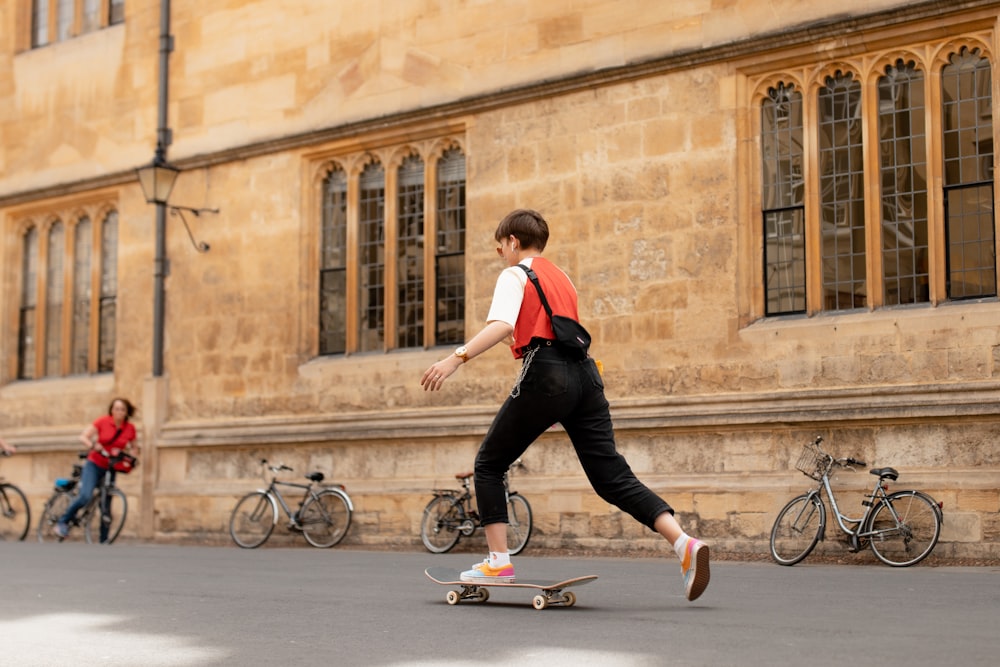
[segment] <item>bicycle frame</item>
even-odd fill
[[[278,487],[282,486],[296,488],[304,490],[303,496],[299,503],[300,509],[308,498],[316,499],[318,495],[315,484],[304,484],[273,479],[267,488],[258,488],[257,491],[264,494],[268,498],[274,509],[274,524],[276,525],[279,517],[278,506],[294,525],[298,522],[297,512],[293,512]],[[349,510],[354,511],[353,503],[348,495],[336,487],[328,486],[319,486],[320,491],[331,491],[341,496],[346,503]]]
[[[818,497],[820,509],[820,539],[825,541],[826,519],[826,511],[822,496],[824,490],[829,501],[838,526],[842,532],[850,537],[853,550],[860,550],[864,545],[863,540],[888,532],[887,530],[861,530],[870,524],[869,519],[878,508],[885,507],[897,524],[903,523],[892,502],[888,501],[886,476],[880,476],[876,479],[872,492],[866,496],[871,499],[863,502],[869,509],[860,517],[854,518],[842,513],[830,481],[830,472],[835,465],[854,471],[853,465],[867,465],[851,458],[843,459],[836,459],[828,455],[817,487],[806,494],[807,500],[811,501]],[[810,502],[806,502],[795,520],[794,525],[798,526],[804,514],[815,506]],[[934,505],[940,519],[942,515],[940,505]],[[806,515],[807,520],[812,515]]]

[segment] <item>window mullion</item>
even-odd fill
[[[863,108],[862,121],[864,139],[863,150],[865,170],[866,263],[869,309],[873,310],[884,305],[884,287],[882,251],[881,220],[882,215],[881,204],[882,195],[880,169],[878,123],[879,114],[878,99],[878,81],[879,73],[875,70],[869,77],[864,86],[862,104]]]
[[[359,170],[355,169],[349,172],[347,188],[346,273],[345,283],[346,295],[345,303],[346,311],[346,353],[358,352],[359,346],[359,288],[360,254],[359,249],[360,193]]]
[[[425,348],[433,346],[437,343],[436,337],[437,275],[436,249],[437,237],[437,172],[439,156],[433,155],[427,158],[424,174],[424,286],[424,339],[422,343]]]
[[[928,284],[930,304],[935,305],[947,300],[947,274],[945,219],[943,187],[944,177],[942,170],[944,160],[943,141],[941,122],[942,99],[941,88],[941,67],[928,68],[926,73],[925,100],[926,151],[927,155],[926,167],[927,171],[928,245]]]
[[[100,303],[102,295],[101,284],[101,278],[103,274],[104,255],[103,248],[103,220],[96,219],[92,222],[91,269],[91,292],[88,343],[88,373],[93,374],[98,373],[100,334]]]
[[[49,0],[48,5],[48,14],[47,18],[48,28],[48,39],[47,44],[55,44],[58,40],[58,0]]]
[[[73,298],[74,290],[74,281],[76,224],[70,225],[68,221],[65,225],[63,256],[63,297],[61,319],[62,317],[60,355],[60,376],[70,376],[72,353],[73,311],[75,302]]]
[[[817,134],[819,130],[817,97],[819,92],[815,86],[809,86],[803,100],[803,162],[805,239],[806,295],[806,313],[811,315],[823,310],[823,285],[822,238],[820,219],[820,202],[818,140]]]
[[[384,325],[383,349],[387,351],[398,347],[397,312],[399,285],[399,276],[397,260],[398,241],[398,174],[399,162],[394,160],[386,164],[385,172],[384,209],[384,227],[385,231],[383,268],[384,274],[384,292],[383,311]]]
[[[35,329],[35,368],[34,379],[44,378],[46,373],[47,327],[48,287],[49,247],[50,224],[41,227],[39,237],[38,266],[36,278],[37,291],[36,296]]]

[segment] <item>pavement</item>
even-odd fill
[[[1000,651],[1000,567],[936,567],[931,564],[899,569],[878,565],[852,566],[804,563],[788,568],[764,562],[714,562],[709,590],[695,603],[686,602],[676,558],[553,558],[523,555],[514,560],[520,578],[560,578],[596,573],[600,579],[576,589],[577,605],[534,610],[530,589],[492,589],[489,602],[445,603],[448,588],[429,581],[422,572],[429,565],[465,569],[478,559],[468,553],[433,555],[425,552],[263,547],[259,549],[151,544],[0,543],[0,664],[21,667],[83,665],[192,667],[206,665],[331,665],[399,667],[515,665],[640,667],[682,665],[841,665],[855,662],[887,667],[996,665]]]

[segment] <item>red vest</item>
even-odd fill
[[[572,283],[565,273],[549,261],[541,257],[534,257],[531,266],[536,275],[554,314],[566,316],[578,320],[578,300],[577,293]],[[521,357],[520,348],[528,345],[533,337],[555,339],[548,316],[532,282],[529,279],[525,287],[523,300],[514,329],[512,350],[516,359]]]

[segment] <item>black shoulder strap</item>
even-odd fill
[[[540,298],[541,302],[551,321],[552,315],[552,310],[540,285],[536,273],[530,268],[521,264],[517,264],[518,267],[525,271],[526,274],[529,279],[534,285]]]

